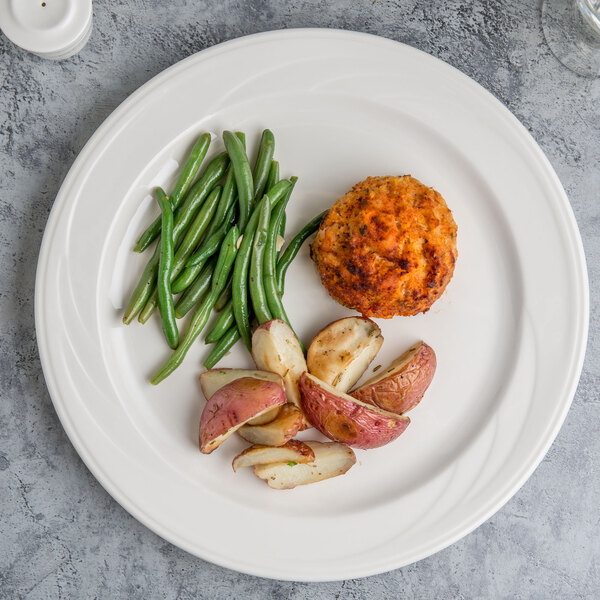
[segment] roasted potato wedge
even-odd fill
[[[201,388],[206,400],[209,400],[216,391],[232,381],[245,377],[251,377],[262,380],[274,382],[280,384],[283,388],[283,381],[280,376],[272,372],[260,370],[239,369],[229,368],[215,368],[203,372],[199,377]]]
[[[232,381],[215,392],[207,402],[202,413],[199,428],[199,443],[201,452],[208,454],[213,451],[231,435],[250,420],[286,402],[285,393],[281,385],[272,381],[261,380],[251,377],[244,377]]]
[[[380,328],[371,320],[365,317],[354,316],[340,319],[329,324],[318,333],[310,344],[307,355],[307,365],[309,373],[342,392],[347,392],[358,381],[377,354],[383,342]]]
[[[264,425],[270,423],[276,419],[280,412],[280,406],[276,406],[269,410],[248,421],[248,425]]]
[[[297,486],[313,483],[344,474],[355,464],[356,458],[352,449],[345,445],[333,442],[324,443],[314,441],[304,442],[314,451],[314,461],[303,464],[290,465],[286,462],[258,465],[254,467],[254,474],[265,481],[272,489],[292,489]]]
[[[269,423],[264,425],[246,425],[238,430],[239,434],[247,441],[253,444],[259,444],[269,446],[282,446],[297,434],[304,427],[304,414],[293,404],[289,403],[281,407],[278,417]]]
[[[421,340],[389,365],[390,366],[370,379],[358,388],[350,392],[351,396],[368,404],[372,404],[394,413],[402,414],[414,408],[419,402],[432,381],[436,368],[437,362],[435,353],[432,348]]]
[[[298,386],[298,380],[301,374],[307,370],[306,361],[301,347],[295,334],[288,324],[278,319],[274,319],[259,326],[254,332],[252,339],[252,356],[256,365],[260,369],[278,374],[283,377],[287,400],[295,405],[302,411]],[[304,426],[309,426],[307,421]]]
[[[313,426],[330,439],[355,447],[364,449],[380,447],[396,439],[406,428],[411,421],[407,417],[389,412],[340,392],[308,373],[303,373],[299,382],[303,406],[306,414]]]
[[[312,449],[305,443],[298,440],[291,440],[282,446],[278,447],[259,445],[254,445],[248,448],[234,458],[232,465],[234,471],[242,467],[248,467],[257,465],[279,463],[283,462],[288,463],[292,462],[297,463],[307,463],[315,460],[315,455]]]
[[[265,381],[271,381],[279,384],[284,389],[283,379],[277,374],[267,371],[225,368],[211,369],[201,374],[199,378],[202,391],[208,401],[216,391],[225,385],[236,379],[244,377],[251,377]],[[277,417],[279,410],[279,406],[274,408],[251,420],[249,424],[258,425],[269,423]]]

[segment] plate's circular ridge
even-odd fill
[[[466,535],[496,512],[523,484],[540,462],[557,434],[569,408],[582,367],[587,336],[588,288],[584,254],[573,213],[563,189],[549,162],[530,135],[512,114],[486,90],[454,68],[413,48],[372,35],[334,30],[309,29],[268,32],[226,42],[185,59],[155,77],[135,92],[114,111],[90,139],[75,161],[60,190],[49,218],[41,247],[36,278],[35,309],[36,328],[42,366],[52,400],[67,434],[84,462],[107,491],[130,513],[159,535],[188,551],[222,566],[256,575],[281,579],[328,580],[370,575],[399,567],[432,554]],[[574,284],[569,291],[573,301],[572,312],[564,317],[572,331],[568,358],[564,364],[551,415],[520,463],[490,489],[489,485],[477,491],[483,498],[468,515],[461,515],[453,526],[446,525],[424,537],[409,551],[397,548],[392,541],[381,540],[371,548],[380,548],[379,553],[367,549],[350,560],[336,561],[335,556],[324,557],[321,570],[301,564],[264,564],[259,553],[244,560],[237,554],[209,546],[204,540],[191,540],[180,534],[135,499],[135,490],[125,490],[109,467],[111,459],[123,452],[101,427],[104,415],[94,414],[89,406],[76,407],[56,362],[55,338],[50,315],[53,286],[66,270],[68,283],[74,285],[68,273],[69,263],[62,261],[71,241],[70,232],[67,242],[60,234],[67,220],[72,223],[82,187],[101,159],[103,151],[131,123],[141,118],[154,95],[165,93],[169,86],[201,66],[226,55],[240,53],[259,46],[275,47],[279,44],[310,45],[312,41],[331,45],[344,44],[368,47],[389,58],[393,56],[408,62],[410,58],[428,66],[432,80],[437,78],[454,91],[461,89],[466,98],[480,104],[497,122],[514,149],[529,157],[528,166],[539,180],[538,187],[548,192],[548,218],[557,222],[566,252],[564,270],[569,270]],[[524,319],[535,321],[527,341],[534,359],[538,361],[535,319],[547,318],[546,309],[535,302],[525,308]],[[106,341],[101,306],[89,311],[94,324],[84,321],[87,335]],[[70,382],[74,390],[86,377],[92,380],[99,375],[83,367],[73,377],[82,377],[81,382]],[[84,366],[86,359],[77,355],[79,340],[67,339],[65,343]],[[497,428],[504,417],[500,412],[489,428]],[[423,117],[406,97],[412,116]],[[106,247],[99,248],[100,263],[106,261]],[[535,295],[535,291],[527,288],[527,297]],[[141,479],[138,484],[141,488],[148,480]],[[202,490],[210,500],[211,490]],[[80,300],[71,299],[76,307]],[[242,487],[248,482],[240,481],[238,485]],[[314,494],[321,493],[315,485]],[[495,443],[490,437],[485,443]],[[531,185],[536,185],[532,174]]]

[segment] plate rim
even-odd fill
[[[259,40],[294,37],[329,36],[333,41],[355,39],[383,45],[422,55],[456,77],[465,85],[512,121],[523,141],[541,163],[552,179],[551,183],[560,197],[567,219],[562,230],[568,234],[568,242],[579,272],[576,278],[581,287],[581,295],[574,320],[578,323],[576,337],[578,344],[572,348],[571,369],[565,380],[565,393],[560,402],[561,408],[544,439],[540,439],[538,452],[516,480],[481,514],[466,527],[457,527],[455,532],[442,541],[430,546],[408,562],[394,562],[393,557],[384,564],[353,574],[353,578],[378,574],[416,562],[453,544],[484,523],[515,495],[543,460],[563,424],[575,394],[583,366],[586,351],[589,326],[589,282],[582,239],[567,195],[550,161],[532,136],[512,112],[486,88],[455,67],[438,58],[410,45],[374,34],[339,29],[317,28],[297,28],[266,31],[228,40],[197,52],[179,61],[157,74],[125,98],[96,129],[85,144],[72,164],[60,187],[46,223],[38,257],[35,280],[34,309],[36,337],[44,379],[55,410],[68,437],[82,461],[106,491],[131,515],[156,534],[193,555],[223,567],[248,574],[275,579],[295,581],[330,581],[344,579],[346,575],[306,577],[299,579],[281,572],[273,573],[268,567],[261,569],[247,568],[214,553],[199,554],[198,549],[178,538],[131,500],[112,480],[81,441],[76,427],[71,424],[49,362],[49,345],[44,333],[45,322],[42,293],[50,249],[55,239],[53,235],[63,210],[69,203],[69,190],[84,164],[93,154],[96,148],[130,108],[166,81],[195,61],[210,60],[211,56],[236,46],[243,47]]]

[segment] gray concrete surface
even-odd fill
[[[76,57],[61,63],[46,62],[17,48],[0,35],[0,524],[0,598],[256,599],[505,598],[599,598],[600,590],[600,196],[600,80],[581,79],[557,63],[542,38],[539,1],[309,0],[200,1],[98,0],[94,3],[94,30],[88,46]],[[196,559],[154,535],[122,509],[94,479],[73,450],[55,414],[44,383],[36,347],[33,316],[34,274],[42,233],[57,190],[77,153],[106,116],[132,91],[165,68],[188,55],[222,41],[263,30],[315,26],[343,28],[374,33],[413,45],[459,68],[497,96],[524,123],[550,159],[570,197],[584,241],[591,283],[590,339],[582,378],[570,413],[549,454],[520,492],[493,518],[455,545],[412,566],[369,578],[319,584],[277,582],[238,574]]]

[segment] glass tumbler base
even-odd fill
[[[600,77],[600,36],[592,26],[586,22],[575,0],[544,0],[542,7],[542,26],[545,38],[552,52],[561,63],[574,72],[587,77]]]

